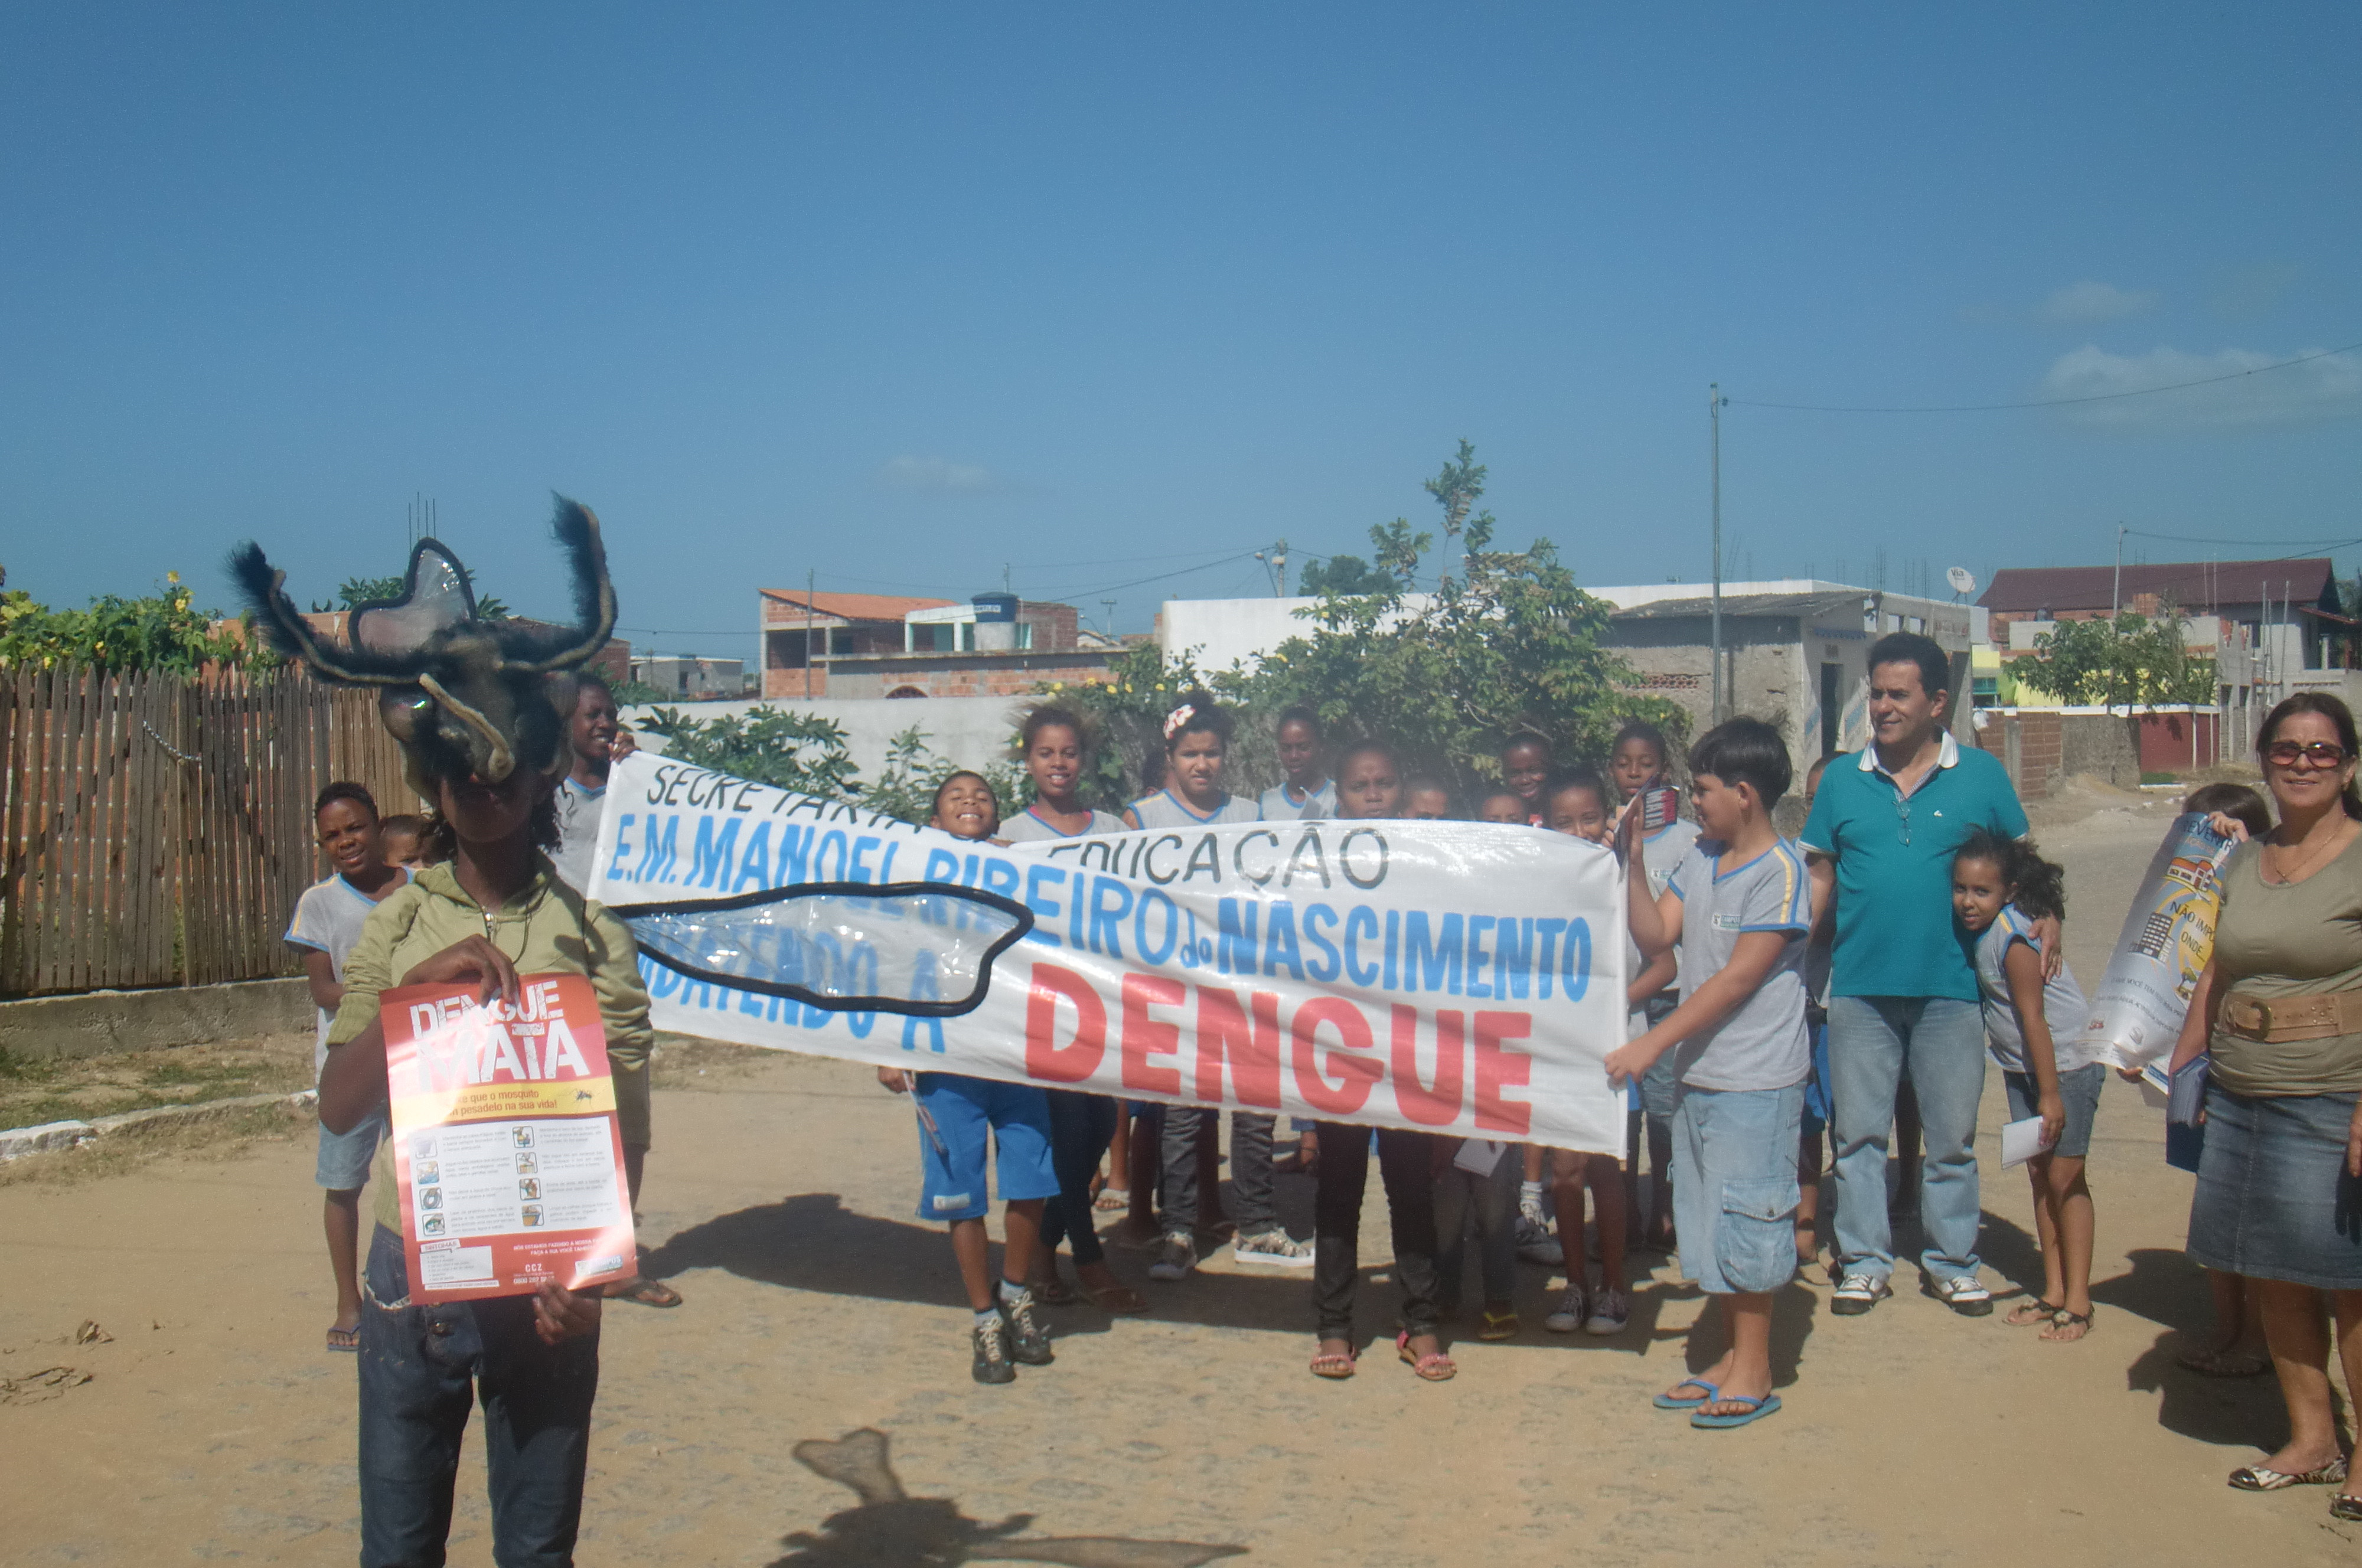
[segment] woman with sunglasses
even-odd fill
[[[2189,1253],[2210,1269],[2248,1276],[2290,1419],[2289,1441],[2261,1462],[2231,1472],[2229,1485],[2244,1491],[2275,1491],[2300,1485],[2341,1485],[2329,1508],[2335,1518],[2362,1522],[2362,1496],[2354,1494],[2334,1420],[2328,1374],[2331,1304],[2348,1386],[2362,1386],[2362,1231],[2354,1220],[2362,1182],[2362,796],[2356,793],[2356,731],[2350,711],[2334,696],[2301,691],[2275,706],[2261,727],[2257,751],[2279,825],[2235,850],[2224,867],[2213,958],[2199,979],[2171,1066],[2176,1069],[2209,1052],[2203,1143],[2190,1225]]]

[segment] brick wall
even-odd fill
[[[1019,622],[1033,624],[1032,649],[1038,652],[1057,652],[1072,650],[1077,646],[1079,615],[1076,606],[1056,602],[1021,602],[1018,613]]]
[[[2064,715],[2053,712],[2025,712],[2014,714],[1992,714],[1985,729],[1974,732],[1977,744],[2003,762],[2021,800],[2045,798],[2063,776],[2065,761]]]

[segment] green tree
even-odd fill
[[[852,761],[844,729],[833,721],[790,710],[757,708],[745,713],[701,720],[671,708],[659,708],[641,723],[644,729],[668,738],[667,757],[799,793],[844,801],[855,800],[857,766]]]
[[[2052,631],[2036,637],[2036,657],[2014,661],[2012,668],[2019,682],[2071,705],[2095,705],[2149,712],[2161,707],[2211,703],[2217,695],[2214,660],[2190,656],[2182,640],[2180,614],[2169,607],[2154,620],[2127,610],[2112,621],[2102,618],[2055,623]]]
[[[326,613],[332,610],[352,611],[368,602],[401,600],[406,590],[406,576],[399,574],[384,577],[350,576],[339,584],[337,602],[333,605],[314,602],[313,613]],[[476,599],[476,612],[481,619],[505,619],[511,616],[510,609],[496,596],[488,595]],[[467,574],[471,591],[474,581],[472,573]]]
[[[1095,739],[1094,771],[1082,781],[1080,792],[1087,803],[1117,812],[1147,791],[1147,779],[1154,775],[1152,759],[1162,764],[1164,721],[1189,690],[1202,686],[1219,700],[1243,710],[1225,774],[1233,793],[1259,790],[1280,778],[1266,713],[1245,672],[1202,673],[1186,652],[1168,664],[1153,643],[1131,647],[1109,663],[1109,681],[1050,683],[1040,689],[1039,701],[1069,709],[1084,721]],[[1032,801],[1031,780],[1020,770],[1009,799],[1020,809]]]
[[[1418,600],[1409,595],[1435,546],[1434,536],[1401,519],[1371,530],[1376,586],[1359,593],[1330,592],[1304,613],[1313,630],[1274,649],[1244,685],[1257,707],[1272,712],[1292,701],[1313,704],[1334,734],[1383,735],[1405,752],[1414,766],[1440,771],[1463,794],[1498,777],[1496,752],[1509,733],[1529,727],[1549,737],[1560,757],[1604,757],[1617,727],[1635,716],[1654,722],[1677,739],[1686,732],[1685,714],[1675,703],[1631,692],[1633,668],[1603,645],[1611,607],[1581,590],[1548,539],[1537,539],[1521,552],[1497,549],[1494,515],[1475,510],[1487,473],[1466,440],[1425,488],[1442,510],[1442,536],[1460,547],[1459,569],[1443,571],[1433,592]]]
[[[195,609],[193,593],[174,572],[156,594],[131,600],[110,594],[94,597],[86,609],[52,611],[21,590],[0,591],[0,668],[86,667],[107,672],[156,671],[192,676],[208,663],[259,669],[275,668],[281,662],[248,624],[226,623],[219,612]]]
[[[1316,597],[1334,595],[1350,596],[1383,591],[1390,586],[1392,580],[1358,555],[1342,554],[1314,561],[1303,569],[1298,589],[1303,595]]]

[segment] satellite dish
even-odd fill
[[[1947,580],[1956,594],[1966,595],[1976,588],[1976,578],[1964,568],[1956,566],[1948,569]]]

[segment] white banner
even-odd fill
[[[2219,872],[2236,843],[2213,832],[2203,814],[2188,812],[2175,818],[2140,885],[2100,984],[2092,992],[2082,1040],[2111,1066],[2129,1069],[2164,1062],[2176,1043],[2198,978],[2211,957],[2220,899]]]
[[[590,893],[634,924],[658,1028],[772,1048],[1169,1102],[1253,1110],[1621,1154],[1624,1102],[1600,1064],[1625,1034],[1623,897],[1616,858],[1606,848],[1533,828],[1442,822],[1283,823],[1149,831],[1012,847],[974,841],[638,753],[617,764],[610,782]]]

